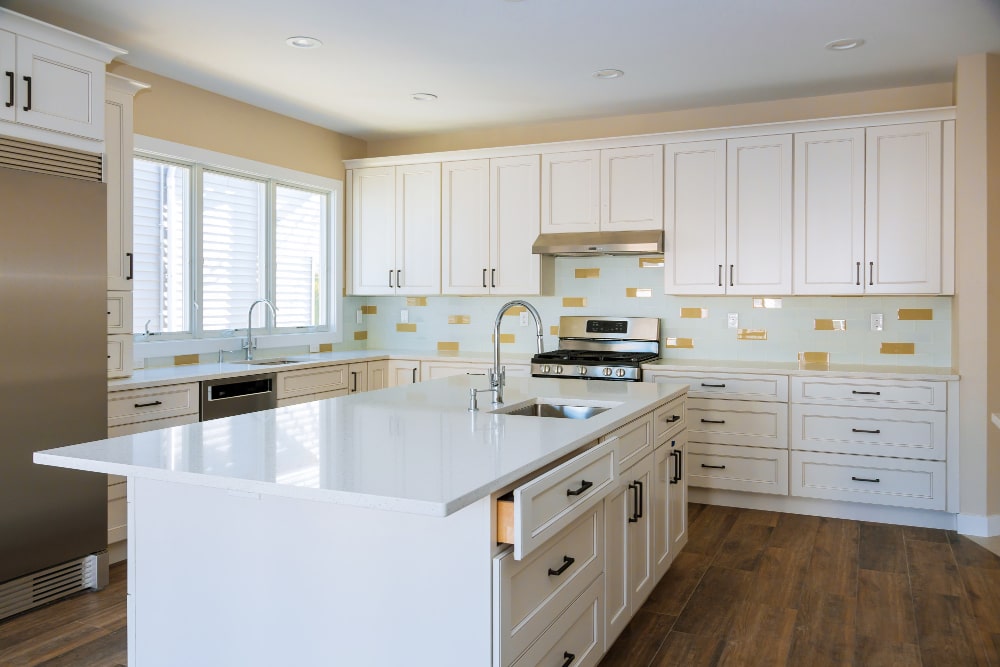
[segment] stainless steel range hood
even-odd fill
[[[645,254],[663,254],[663,234],[662,230],[637,230],[631,231],[540,234],[532,245],[532,254],[563,256],[630,255]]]

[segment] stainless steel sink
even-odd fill
[[[253,365],[266,366],[281,365],[295,363],[300,363],[304,360],[289,358],[270,358],[272,359],[246,360],[240,360],[231,362],[244,365]]]
[[[494,413],[516,416],[523,416],[570,419],[587,419],[610,409],[613,406],[581,405],[572,405],[543,402],[533,402],[528,404],[495,410]]]

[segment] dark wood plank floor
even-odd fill
[[[852,665],[858,667],[1000,665],[1000,557],[953,532],[691,504],[689,544],[602,662],[600,667],[644,667],[729,665],[792,666]],[[0,666],[119,667],[126,665],[125,594],[125,565],[111,567],[111,584],[103,591],[85,594],[0,622]]]

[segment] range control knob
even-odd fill
[[[576,371],[581,375],[586,375],[587,373],[587,367],[583,366],[579,366]]]
[[[557,365],[555,368],[555,373],[558,374],[562,374],[563,372],[563,368],[561,365]]]
[[[620,368],[616,370],[616,375],[619,377],[624,377],[626,373],[625,369]]]
[[[604,368],[602,372],[604,376],[611,376],[613,371],[611,368]]]
[[[550,366],[548,365],[543,365],[541,369],[542,373],[546,373],[546,374],[550,372]]]

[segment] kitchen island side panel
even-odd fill
[[[445,518],[432,517],[141,478],[131,478],[130,593],[131,667],[150,667],[186,664],[278,665],[489,665],[491,653],[491,575],[490,502],[486,497]]]

